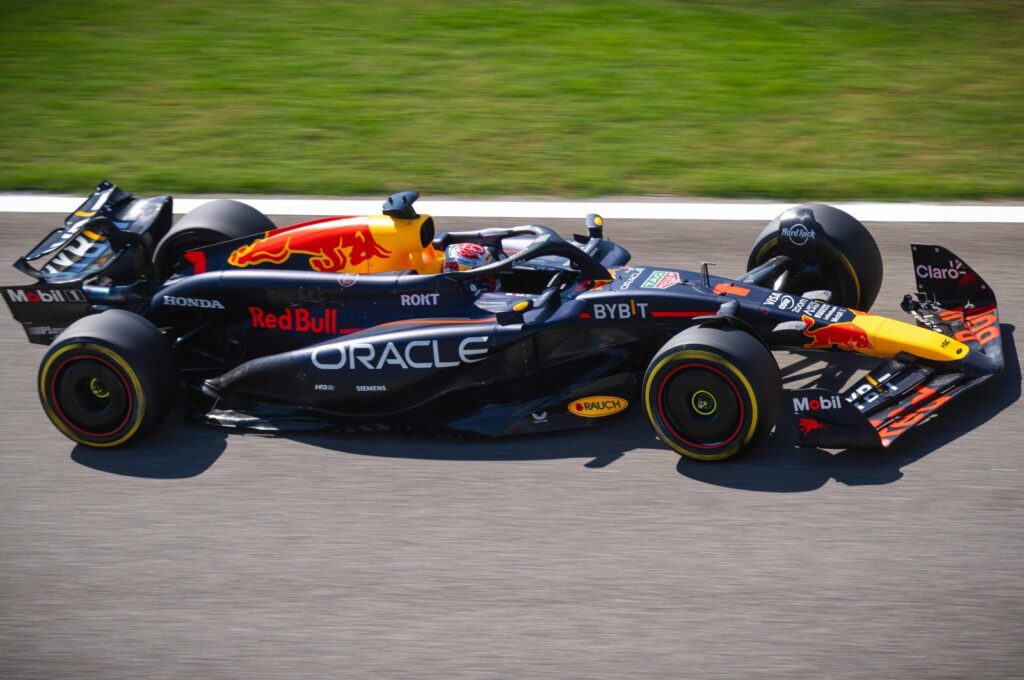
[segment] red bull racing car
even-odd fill
[[[98,447],[118,446],[145,436],[165,415],[174,401],[187,395],[199,417],[210,423],[264,431],[336,424],[382,423],[408,430],[510,435],[586,427],[630,408],[643,410],[658,438],[680,454],[701,460],[725,459],[750,445],[774,427],[785,399],[791,399],[802,446],[885,447],[961,393],[996,376],[1004,366],[995,293],[962,259],[938,245],[912,245],[917,289],[902,302],[913,324],[868,313],[881,285],[882,263],[877,246],[865,227],[850,215],[827,205],[798,205],[772,220],[754,242],[746,272],[737,278],[631,263],[628,251],[604,237],[601,217],[588,215],[585,234],[565,239],[543,225],[446,233],[414,209],[415,191],[393,195],[378,215],[326,218],[278,228],[255,209],[235,201],[209,201],[171,226],[171,197],[141,199],[105,181],[62,225],[14,265],[35,283],[2,289],[4,298],[32,342],[48,345],[37,379],[42,406],[56,428],[78,443]],[[784,392],[773,349],[876,356],[879,364],[841,394],[817,388]]]

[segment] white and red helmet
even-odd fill
[[[442,270],[446,272],[451,271],[467,271],[494,262],[494,257],[488,248],[476,243],[457,243],[446,246],[444,261]]]

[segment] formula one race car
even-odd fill
[[[881,362],[840,395],[819,388],[790,391],[802,446],[887,446],[956,396],[998,374],[1004,365],[994,291],[962,259],[938,245],[912,245],[918,291],[902,302],[914,325],[867,313],[881,286],[882,262],[877,246],[864,225],[829,205],[798,205],[769,223],[754,244],[746,273],[735,279],[676,269],[629,265],[630,253],[604,237],[601,217],[587,216],[587,234],[566,240],[543,225],[436,234],[432,218],[414,211],[415,191],[393,195],[379,215],[322,219],[278,228],[255,209],[236,201],[211,200],[171,225],[171,197],[140,199],[104,181],[84,204],[15,266],[37,280],[33,285],[2,289],[9,306],[33,343],[48,344],[37,382],[43,406],[56,428],[78,443],[99,447],[119,446],[150,432],[182,393],[190,396],[196,415],[214,424],[267,431],[333,424],[382,424],[407,430],[509,435],[583,427],[632,407],[642,407],[658,437],[680,454],[707,461],[731,456],[774,428],[783,400],[782,380],[771,349],[869,355]],[[457,244],[492,261],[474,268],[449,261],[446,252]]]

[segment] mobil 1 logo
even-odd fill
[[[83,303],[87,301],[85,294],[82,290],[78,289],[5,288],[5,291],[8,301],[12,303]]]

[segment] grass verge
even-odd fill
[[[1020,2],[959,2],[934,0],[710,2],[509,2],[439,3],[406,1],[327,3],[311,0],[270,3],[243,1],[157,3],[8,0],[0,32],[0,188],[85,192],[102,176],[137,192],[288,192],[326,194],[383,194],[410,186],[434,194],[570,196],[660,194],[736,197],[942,199],[1020,198],[1024,191],[1024,5]]]

